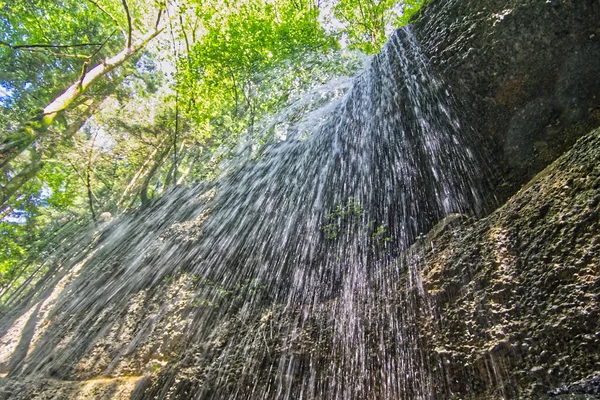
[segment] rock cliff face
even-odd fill
[[[573,144],[576,139],[600,124],[600,32],[600,2],[595,0],[433,0],[424,10],[414,29],[424,46],[434,68],[445,80],[463,103],[470,117],[468,122],[493,143],[489,157],[502,174],[497,189],[498,198],[503,201],[516,190]]]
[[[459,398],[486,399],[595,398],[599,391],[600,350],[600,258],[600,128],[579,140],[572,149],[543,171],[503,206],[485,218],[477,221],[461,216],[449,217],[416,243],[408,252],[405,263],[417,266],[418,274],[410,285],[406,282],[397,285],[410,290],[384,296],[380,307],[408,308],[408,303],[418,304],[418,311],[407,320],[414,325],[423,352],[422,359],[430,363],[428,382],[434,387],[432,398]],[[227,368],[232,377],[262,375],[266,384],[274,373],[267,363],[252,371],[243,371],[244,361],[258,355],[264,345],[275,360],[290,349],[299,360],[318,353],[324,366],[333,356],[327,346],[332,331],[313,331],[331,304],[324,304],[321,312],[315,311],[307,320],[293,349],[286,348],[286,327],[303,313],[301,306],[294,314],[282,313],[279,307],[272,307],[252,318],[249,326],[232,317],[223,321],[222,328],[207,342],[178,345],[178,317],[185,308],[182,297],[185,275],[173,281],[164,282],[146,295],[145,304],[135,299],[110,338],[125,345],[136,340],[127,334],[154,312],[152,308],[161,303],[171,308],[170,317],[156,326],[154,337],[140,350],[122,358],[110,377],[98,378],[111,360],[102,360],[102,342],[92,349],[73,377],[82,381],[32,378],[4,379],[0,388],[0,398],[21,399],[44,398],[185,398],[200,387],[205,387],[204,395],[208,397],[223,390],[205,379],[213,369]],[[249,348],[234,338],[256,331],[265,333],[257,337],[253,347]],[[220,357],[223,347],[233,348],[226,358]]]
[[[550,390],[587,378],[591,380],[600,369],[600,326],[598,297],[600,290],[600,130],[596,130],[577,142],[574,148],[540,173],[503,206],[486,218],[475,222],[466,220],[419,244],[420,249],[414,259],[421,271],[428,307],[420,320],[420,329],[432,352],[440,356],[445,382],[458,397],[493,398],[541,398]],[[597,383],[587,388],[570,388],[573,393],[597,394],[600,387]],[[566,387],[555,393],[569,392]]]
[[[495,174],[495,195],[505,204],[479,221],[464,215],[449,215],[389,267],[406,272],[385,291],[366,291],[372,298],[351,300],[372,306],[360,320],[365,347],[356,351],[405,349],[396,342],[407,341],[408,351],[389,358],[411,368],[411,377],[393,376],[364,383],[376,398],[385,398],[386,385],[402,387],[406,398],[500,398],[537,398],[578,395],[591,397],[600,392],[600,329],[598,298],[600,294],[600,129],[593,129],[600,125],[600,3],[596,0],[502,0],[432,0],[413,27],[431,62],[466,112],[462,125],[470,125]],[[330,344],[336,333],[331,319],[343,299],[335,295],[312,307],[261,298],[261,286],[252,282],[224,291],[213,281],[194,275],[192,255],[178,267],[151,268],[168,263],[174,251],[193,253],[207,215],[186,213],[191,202],[201,208],[214,193],[199,198],[192,190],[181,189],[134,216],[128,216],[87,241],[92,242],[86,251],[64,248],[56,262],[60,266],[18,305],[0,317],[0,372],[9,375],[0,381],[0,399],[99,398],[190,398],[192,393],[204,398],[251,398],[256,391],[271,399],[300,396],[304,381],[315,381],[315,398],[333,398],[327,391],[338,372],[327,370],[339,356]],[[244,315],[242,297],[251,295],[260,305]],[[134,265],[147,266],[139,280],[130,280]],[[381,359],[364,357],[374,370],[384,370]],[[295,379],[301,384],[288,386],[288,394],[276,391]],[[146,254],[131,254],[147,245],[153,249]],[[403,336],[385,335],[386,330],[402,332]],[[196,297],[200,292],[214,294],[213,298]],[[381,318],[387,312],[397,319]],[[577,144],[557,160],[576,140]]]

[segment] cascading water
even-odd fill
[[[269,147],[259,159],[246,161],[213,184],[176,189],[145,210],[121,218],[104,229],[93,246],[62,269],[72,271],[54,289],[63,291],[52,297],[52,287],[27,300],[28,318],[6,317],[1,330],[6,350],[1,364],[11,377],[37,376],[73,380],[100,376],[153,375],[135,391],[137,398],[292,399],[366,399],[435,398],[443,389],[443,376],[435,359],[424,350],[414,327],[414,316],[427,308],[417,272],[403,255],[420,234],[451,213],[477,213],[482,203],[477,189],[482,167],[468,146],[450,94],[432,72],[409,30],[399,31],[354,83],[352,89],[332,107],[325,121],[315,125],[306,138],[293,137]],[[31,332],[23,345],[6,341],[19,320]]]

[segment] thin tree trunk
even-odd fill
[[[138,170],[128,185],[125,189],[117,203],[117,210],[121,206],[127,195],[135,186],[139,178],[146,174],[145,169],[149,165],[164,143],[168,137],[165,137],[157,147],[151,153],[143,164]]]
[[[177,153],[177,140],[179,125],[179,88],[177,83],[175,86],[175,131],[173,137],[173,164],[171,170],[173,174],[173,182],[176,182],[178,154]],[[170,19],[170,30],[172,42],[172,46],[176,61],[175,66],[176,70],[176,74],[179,75],[179,63],[180,59],[178,50],[174,34],[173,27]]]
[[[64,92],[42,110],[31,120],[25,124],[14,134],[8,136],[0,146],[0,167],[2,167],[17,156],[46,132],[47,128],[51,125],[59,114],[73,106],[82,94],[93,84],[99,80],[108,73],[121,65],[143,48],[156,36],[163,30],[161,29],[155,29],[134,45],[128,46],[115,56],[106,59],[83,75],[79,80],[75,82]]]
[[[165,188],[169,187],[170,186],[172,181],[173,175],[174,164],[172,164],[168,171],[165,183]]]
[[[173,180],[173,172],[175,166],[177,166],[173,163],[168,171],[165,183],[165,188],[170,186],[172,181],[174,186],[178,184],[178,182]],[[180,155],[183,153],[185,145],[185,140],[184,140],[180,142],[178,153],[179,151],[179,157],[180,161],[183,157]]]
[[[140,196],[143,208],[149,203],[148,193],[148,188],[150,181],[162,164],[164,159],[169,152],[169,148],[166,151],[160,154],[153,166],[150,170],[143,183],[140,190]]]
[[[93,194],[91,184],[91,166],[93,151],[98,132],[96,131],[92,140],[91,146],[89,151],[86,169],[86,182],[88,198],[89,208],[91,213],[92,219],[95,223],[96,219],[96,216],[93,203]]]
[[[173,144],[174,157],[173,160],[173,182],[177,182],[177,169],[178,157],[177,146],[179,126],[179,94],[177,90],[176,94],[175,115],[175,128]]]
[[[2,209],[16,192],[28,181],[37,175],[37,173],[44,167],[44,162],[41,161],[42,155],[40,154],[37,160],[28,165],[19,173],[9,181],[8,181],[4,187],[0,188],[0,210]],[[64,133],[64,136],[73,136],[84,124],[87,120],[98,108],[103,101],[93,101],[88,107],[83,114],[79,117],[77,121],[68,126]],[[55,146],[51,146],[51,156],[54,154]]]

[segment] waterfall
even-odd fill
[[[72,380],[104,376],[153,375],[137,393],[138,398],[267,399],[434,399],[443,388],[443,366],[423,348],[414,321],[418,312],[427,312],[427,300],[419,283],[418,267],[405,256],[411,245],[437,222],[451,214],[477,214],[483,205],[478,183],[484,167],[469,143],[469,129],[460,123],[455,102],[445,84],[435,76],[409,29],[398,31],[356,79],[347,94],[315,112],[320,117],[306,120],[288,139],[268,146],[260,157],[236,165],[214,183],[175,189],[146,209],[123,217],[106,226],[89,249],[79,249],[67,264],[63,284],[42,292],[27,304],[33,312],[26,325],[34,327],[25,352],[8,352],[0,362],[10,377],[49,377]],[[2,324],[3,344],[16,321]]]

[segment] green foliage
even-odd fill
[[[397,0],[375,0],[371,1],[355,0],[339,0],[334,9],[335,16],[341,20],[345,26],[344,33],[347,34],[349,43],[351,47],[356,48],[368,54],[376,53],[387,39],[386,27],[392,23],[393,15],[391,11]]]
[[[329,222],[321,227],[329,239],[335,239],[345,230],[352,232],[356,231],[363,224],[362,217],[365,213],[365,211],[362,207],[353,197],[349,197],[345,205],[337,205],[334,211],[328,214],[324,219]]]
[[[186,0],[178,2],[127,0],[129,16],[120,0],[0,1],[0,151],[5,139],[15,136],[21,126],[101,60],[120,52],[128,41],[130,19],[134,41],[156,25],[156,10],[162,7],[169,20],[159,39],[89,89],[38,138],[0,170],[0,197],[8,192],[10,199],[0,209],[0,245],[7,250],[0,254],[0,285],[17,285],[43,262],[54,244],[69,233],[58,220],[83,225],[104,211],[117,213],[143,205],[174,184],[216,178],[223,160],[232,159],[239,148],[249,148],[251,157],[260,157],[261,148],[277,138],[271,117],[300,97],[304,92],[337,76],[352,74],[360,63],[357,57],[339,44],[339,32],[328,33],[321,24],[322,2],[315,0]],[[343,32],[351,48],[373,53],[381,47],[391,27],[406,23],[422,4],[422,0],[407,0],[400,4],[390,0],[372,1],[338,0],[332,11],[345,25]],[[363,208],[351,198],[328,215],[322,231],[331,239],[364,233],[374,244],[389,241],[386,227],[365,221]],[[19,175],[27,178],[15,194],[6,190]],[[300,118],[304,109],[293,112],[290,118]]]
[[[284,60],[296,58],[303,52],[310,49],[333,46],[334,42],[325,35],[317,20],[318,10],[314,8],[298,9],[288,2],[270,3],[254,0],[247,0],[237,3],[235,7],[225,10],[219,7],[213,10],[207,10],[203,17],[203,26],[206,32],[202,39],[194,48],[194,55],[204,68],[205,79],[209,80],[219,76],[224,68],[232,69],[243,77],[250,76],[271,67]]]
[[[111,34],[115,29],[111,20],[90,3],[83,1],[71,1],[51,2],[43,0],[3,2],[0,17],[0,83],[3,92],[7,94],[2,100],[1,106],[19,110],[22,115],[18,119],[28,118],[33,111],[44,106],[81,75],[84,64],[90,56],[92,63],[113,52],[122,45],[122,38]],[[26,47],[28,46],[49,46],[47,47]]]
[[[342,32],[346,35],[350,48],[358,49],[368,54],[373,54],[379,51],[388,38],[392,30],[408,24],[414,14],[420,10],[425,0],[339,0],[334,7],[334,14],[344,25]]]
[[[414,16],[418,14],[422,7],[426,4],[428,0],[404,0],[404,6],[402,16],[398,20],[395,26],[399,27],[407,25],[410,23]]]
[[[328,37],[318,23],[318,9],[311,7],[298,9],[287,1],[268,3],[256,0],[229,3],[229,8],[219,3],[216,7],[202,10],[201,21],[204,34],[200,40],[192,46],[187,60],[180,62],[180,80],[178,84],[182,86],[183,104],[193,104],[189,116],[194,119],[203,140],[211,139],[217,145],[233,141],[247,128],[251,134],[257,119],[281,105],[289,96],[294,84],[300,84],[302,69],[297,63],[309,54],[322,53],[334,48],[336,44],[332,37]]]
[[[56,213],[67,211],[73,206],[80,191],[76,175],[69,166],[56,163],[49,163],[40,173],[37,178],[40,183],[40,190],[43,190],[44,194],[40,193],[39,196],[43,198],[46,206],[51,207]]]
[[[388,235],[388,230],[386,225],[380,225],[378,226],[373,222],[370,224],[372,233],[371,236],[372,241],[378,246],[384,245],[392,241],[392,237]]]
[[[371,250],[376,251],[380,250],[386,246],[392,239],[388,232],[387,226],[383,224],[379,225],[374,221],[368,221],[365,219],[366,211],[353,197],[349,197],[344,205],[337,205],[333,211],[325,216],[325,221],[328,223],[322,225],[321,229],[329,240],[340,239],[348,240],[354,237],[361,236],[370,241],[371,245]]]
[[[12,224],[4,221],[0,221],[0,248],[4,249],[4,251],[0,253],[0,285],[8,284],[17,272],[18,268],[19,262],[26,252],[27,248],[27,244],[25,238],[29,235],[26,235],[26,227],[19,224]]]

